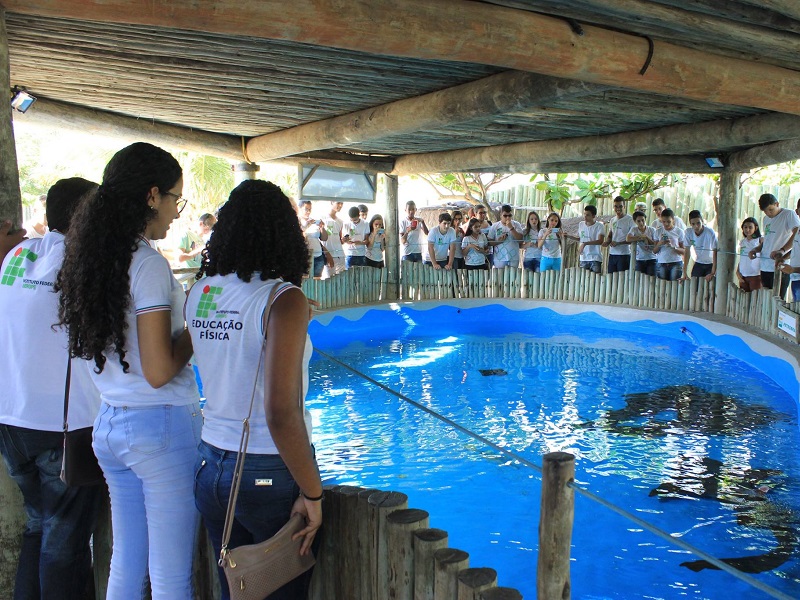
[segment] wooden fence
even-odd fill
[[[376,302],[387,299],[387,284],[388,270],[369,267],[354,267],[326,280],[307,278],[303,280],[302,288],[307,297],[319,303],[319,308],[326,309]]]

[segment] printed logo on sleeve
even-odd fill
[[[33,262],[37,261],[38,255],[26,248],[18,248],[9,262],[0,282],[1,285],[13,286],[17,278],[23,278],[25,271],[24,265],[26,260]]]

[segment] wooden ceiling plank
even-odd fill
[[[401,156],[396,161],[394,174],[405,175],[421,173],[462,171],[506,165],[582,161],[655,154],[679,154],[713,152],[715,148],[746,146],[800,137],[800,117],[776,113],[729,120],[722,120],[696,124],[680,125],[607,135],[519,143],[496,146]]]
[[[644,75],[639,74],[648,57],[649,43],[641,37],[586,25],[582,37],[574,33],[563,19],[466,0],[352,0],[348,2],[299,0],[287,4],[281,0],[218,0],[201,3],[153,2],[146,0],[2,0],[9,12],[75,19],[165,27],[179,24],[182,29],[284,40],[385,55],[481,64],[706,101],[800,114],[800,72],[787,69],[703,52],[656,40],[653,57]]]
[[[310,151],[343,146],[409,133],[443,127],[483,117],[525,109],[531,106],[577,96],[589,95],[604,91],[607,87],[516,71],[509,71],[475,81],[416,97],[401,100],[379,106],[253,138],[247,144],[247,154],[253,161],[266,161]]]
[[[758,7],[769,9],[794,19],[800,20],[800,4],[795,0],[738,0],[742,3]]]

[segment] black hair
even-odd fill
[[[557,219],[557,223],[556,227],[560,229],[562,227],[560,215],[559,214],[555,212],[551,212],[548,216],[545,224],[549,226],[550,217],[555,216]]]
[[[208,222],[216,218],[215,216],[210,213],[204,213],[199,217],[198,222],[204,225],[208,225]]]
[[[620,202],[624,204],[628,201],[623,197],[619,195],[613,199],[613,203],[617,203]]]
[[[635,220],[640,217],[644,218],[646,221],[646,214],[642,211],[636,211],[632,214],[632,218]]]
[[[414,207],[416,208],[416,203],[413,201],[407,201],[405,207],[406,205],[406,209],[407,209],[413,206]]]
[[[445,212],[439,215],[438,220],[439,223],[446,222],[452,222],[452,218],[450,214]]]
[[[261,180],[246,180],[232,190],[229,199],[220,210],[209,241],[202,255],[202,262],[196,277],[235,274],[243,281],[249,282],[257,272],[262,281],[279,278],[300,286],[304,275],[309,272],[310,254],[291,200],[273,183]]]
[[[302,207],[306,205],[310,205],[313,203],[309,200],[305,199],[298,201],[298,207]]]
[[[755,230],[753,234],[752,238],[756,239],[761,237],[758,221],[753,217],[748,217],[743,220],[741,225],[742,229],[746,223],[751,223],[755,226]]]
[[[373,230],[373,225],[377,220],[383,221],[383,217],[379,214],[376,214],[370,219],[369,224],[369,231],[372,232]],[[385,222],[384,224],[384,229],[385,227]]]
[[[657,198],[652,201],[652,206],[654,207],[658,205],[662,205],[666,206],[664,201],[663,198]]]
[[[541,230],[542,224],[540,217],[536,211],[532,211],[527,214],[526,220],[526,225],[524,231],[524,235],[529,234],[531,230],[530,219],[531,215],[536,215],[538,223],[537,231]]]
[[[778,200],[774,195],[769,193],[765,193],[760,196],[758,201],[759,207],[763,212],[769,205],[778,204]]]
[[[68,232],[71,220],[81,200],[90,193],[97,189],[98,184],[79,177],[58,180],[48,191],[46,198],[46,216],[49,230],[56,230],[64,235]]]
[[[511,205],[505,204],[501,206],[501,212],[512,213],[513,216],[513,209]]]
[[[698,210],[693,210],[689,213],[688,217],[690,221],[695,218],[700,218],[702,221],[702,215],[700,211]]]
[[[455,219],[457,215],[463,219],[463,212],[460,210],[454,210],[452,214],[452,218]]]
[[[59,324],[67,327],[70,356],[94,360],[97,373],[102,371],[106,361],[105,353],[116,353],[124,371],[128,371],[129,365],[125,360],[126,318],[131,302],[129,268],[139,240],[150,221],[157,217],[158,211],[148,204],[154,188],[163,193],[174,187],[182,176],[182,170],[176,159],[163,149],[147,143],[139,142],[126,147],[116,153],[105,167],[102,184],[80,204],[71,222],[67,236],[64,259],[54,289],[59,292]]]
[[[476,224],[480,224],[480,222],[476,217],[475,219],[474,217],[469,220],[468,225],[466,230],[466,234],[471,236],[473,228]]]
[[[359,204],[358,207],[359,213],[363,212],[364,213],[368,213],[368,208],[367,206],[363,204]]]
[[[593,216],[597,216],[597,210],[596,206],[592,205],[587,205],[584,207],[584,211],[586,211],[590,212]]]
[[[665,208],[662,212],[660,216],[663,218],[664,217],[675,217],[674,212],[671,210],[673,209]]]
[[[354,206],[349,209],[348,214],[351,219],[360,217],[360,212],[358,208]]]

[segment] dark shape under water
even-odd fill
[[[653,391],[625,395],[626,407],[612,410],[592,424],[623,434],[657,437],[672,433],[676,434],[691,433],[707,435],[737,435],[757,429],[779,421],[790,421],[791,417],[764,404],[748,402],[690,385],[677,385],[657,389]]]
[[[507,375],[507,372],[501,368],[495,369],[479,369],[479,372],[484,376]]]
[[[778,545],[767,553],[733,558],[722,558],[721,561],[743,572],[758,573],[775,569],[789,560],[797,551],[800,546],[800,517],[790,508],[769,500],[767,495],[772,486],[764,485],[782,472],[774,470],[745,468],[741,469],[727,468],[719,461],[707,457],[699,460],[682,457],[676,471],[668,481],[663,482],[650,492],[650,496],[657,496],[663,500],[683,498],[713,500],[734,506],[737,523],[743,526],[771,530]],[[706,569],[720,569],[706,560],[685,561],[680,565],[696,572]]]

